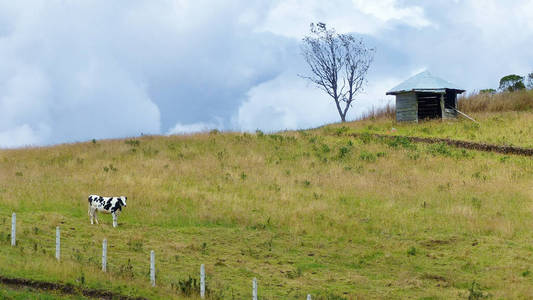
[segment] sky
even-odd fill
[[[485,88],[497,88],[500,77],[510,74],[525,75],[533,71],[533,0],[441,0],[421,1],[399,0],[285,0],[273,1],[227,0],[223,1],[201,0],[75,0],[0,0],[0,148],[48,145],[100,139],[138,136],[142,134],[179,134],[210,130],[255,131],[271,132],[288,129],[305,129],[340,120],[332,100],[300,76],[310,72],[301,55],[301,42],[312,22],[323,22],[340,33],[350,33],[363,38],[367,46],[376,48],[375,58],[368,73],[368,82],[346,117],[353,120],[367,110],[393,101],[385,92],[417,72],[427,70],[472,92]]]

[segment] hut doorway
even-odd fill
[[[457,93],[453,90],[446,89],[445,100],[445,108],[452,109],[457,109],[456,101],[457,99]]]
[[[418,108],[418,120],[430,119],[437,118],[442,118],[441,99],[441,94],[437,93],[423,92],[416,92]]]

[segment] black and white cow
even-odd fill
[[[90,195],[88,198],[89,206],[88,213],[90,217],[91,224],[94,224],[93,219],[98,224],[97,216],[97,212],[112,214],[113,220],[113,227],[117,227],[117,218],[118,214],[122,211],[122,207],[126,207],[126,203],[127,197],[123,196],[119,197],[103,197],[96,195]]]

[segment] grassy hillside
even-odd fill
[[[407,136],[435,137],[446,138],[495,144],[533,148],[533,112],[509,111],[511,112],[493,113],[483,112],[469,114],[478,122],[477,124],[467,119],[444,121],[421,122],[416,125],[409,123],[396,123],[394,119],[384,118],[362,120],[351,124],[346,132],[372,133]],[[327,128],[332,128],[331,134],[346,124],[336,124]]]
[[[454,149],[444,145],[413,144],[403,140],[381,141],[366,136],[357,140],[344,135],[351,130],[385,132],[394,126],[398,133],[453,137],[531,146],[532,113],[476,114],[483,124],[477,127],[466,121],[425,123],[421,126],[366,121],[349,124],[350,129],[339,129],[337,125],[312,130],[269,135],[221,133],[163,137],[147,136],[135,139],[99,141],[51,147],[0,151],[0,275],[68,283],[77,286],[112,290],[125,294],[164,299],[183,297],[177,286],[191,276],[196,277],[201,263],[205,263],[212,297],[243,299],[251,296],[251,279],[257,276],[261,299],[304,299],[307,293],[314,295],[314,299],[397,298],[451,299],[483,294],[499,298],[533,298],[533,245],[531,237],[533,225],[533,158]],[[119,228],[112,228],[110,216],[100,216],[101,225],[90,226],[87,214],[87,195],[128,195],[128,206],[119,218]],[[63,260],[58,264],[54,258],[54,234],[56,225],[62,226]],[[109,274],[99,272],[102,238],[109,240]],[[148,276],[149,252],[156,251],[157,289],[150,288]],[[10,215],[17,211],[19,246],[9,247]]]
[[[523,90],[511,93],[507,92],[492,94],[474,94],[458,99],[458,109],[475,118],[478,123],[474,123],[460,116],[459,123],[455,120],[447,121],[420,122],[416,127],[409,123],[395,123],[395,108],[389,105],[377,109],[373,109],[363,114],[362,119],[351,125],[350,131],[362,133],[362,132],[383,134],[447,138],[503,145],[533,148],[533,90]],[[345,124],[337,124],[329,127],[341,128]]]

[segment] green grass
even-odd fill
[[[11,300],[53,300],[57,299],[70,300],[76,300],[89,299],[82,296],[71,295],[67,295],[51,292],[43,292],[43,291],[25,287],[16,288],[8,286],[0,285],[0,299]]]
[[[467,119],[461,118],[457,120],[441,121],[428,121],[420,122],[415,126],[411,123],[404,122],[399,124],[393,120],[386,118],[382,118],[374,120],[371,119],[344,124],[337,124],[321,129],[333,134],[338,134],[341,126],[347,126],[350,128],[345,132],[362,132],[382,134],[429,137],[436,137],[479,142],[502,145],[506,145],[533,148],[533,113],[529,112],[520,112],[512,111],[501,113],[471,113],[471,116],[480,123],[477,124]]]
[[[352,138],[342,135],[350,131],[380,133],[393,124],[363,121],[341,130],[335,125],[314,130],[267,135],[220,133],[164,137],[145,136],[137,139],[99,141],[49,147],[0,151],[0,262],[0,275],[67,283],[75,286],[111,290],[127,295],[138,295],[156,299],[183,298],[175,287],[191,276],[198,278],[200,264],[205,263],[212,298],[243,299],[251,296],[252,277],[257,277],[261,299],[304,299],[309,292],[317,299],[393,298],[450,299],[482,294],[497,298],[529,298],[533,296],[533,247],[531,241],[533,188],[533,162],[531,158],[457,149],[444,145],[413,144],[407,141],[395,143],[370,137]],[[485,126],[496,129],[497,118],[505,120],[495,134],[481,127],[464,133],[459,129],[472,124],[463,121],[397,125],[399,134],[451,135],[455,130],[467,138],[475,130],[476,138],[497,139],[499,132],[516,132],[506,138],[527,147],[531,114],[506,114],[485,115]],[[110,216],[100,216],[101,224],[90,226],[87,214],[87,195],[128,195],[128,205],[119,219],[119,228],[112,228]],[[19,244],[13,248],[9,246],[10,215],[17,211]],[[109,274],[99,272],[102,238],[109,242]],[[157,289],[149,286],[149,251],[156,251]],[[57,225],[62,227],[62,262],[54,260],[54,233]]]

